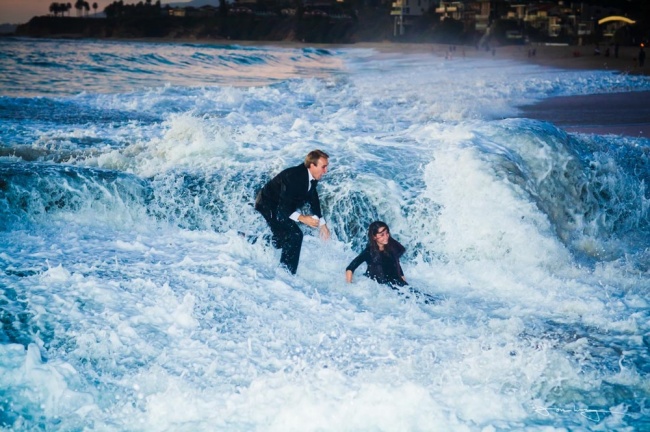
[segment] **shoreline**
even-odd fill
[[[618,57],[615,57],[612,48],[608,57],[603,53],[594,56],[593,47],[583,46],[534,44],[530,45],[513,45],[496,47],[494,51],[477,50],[475,47],[457,46],[455,50],[450,52],[450,45],[429,43],[361,42],[353,44],[340,45],[334,44],[307,44],[296,42],[286,42],[278,44],[273,42],[263,43],[248,41],[244,45],[269,45],[293,48],[315,47],[320,48],[369,48],[385,54],[426,53],[445,58],[450,54],[450,60],[461,58],[488,58],[512,60],[556,69],[589,71],[603,70],[615,73],[650,76],[650,68],[647,64],[643,69],[637,65],[638,47],[627,46],[619,48]],[[650,90],[626,92],[551,97],[530,105],[516,107],[521,111],[521,117],[550,122],[569,133],[580,133],[602,135],[615,135],[650,139]],[[239,42],[227,41],[227,43],[239,44]],[[535,49],[535,55],[531,55],[531,49]]]
[[[308,48],[312,47],[326,49],[373,49],[381,53],[405,54],[410,53],[430,53],[444,58],[450,53],[449,47],[453,46],[457,49],[452,54],[452,59],[466,58],[489,58],[514,60],[542,66],[564,69],[593,70],[606,70],[629,74],[650,76],[650,64],[639,68],[637,61],[639,47],[631,46],[621,46],[616,58],[612,47],[609,54],[594,55],[594,46],[535,43],[524,45],[511,45],[495,46],[493,51],[479,50],[473,46],[423,42],[363,41],[348,43],[312,43],[284,40],[273,41],[182,37],[120,38],[93,38],[74,34],[47,36],[47,39],[83,39],[120,42],[197,44],[214,45],[272,46],[284,48]],[[1,37],[20,38],[30,38],[25,36],[5,35]],[[535,50],[535,55],[530,55],[531,50]],[[606,46],[600,49],[604,51]]]
[[[66,38],[145,43],[168,43],[218,45],[269,46],[291,49],[316,48],[325,49],[372,49],[383,54],[429,54],[452,60],[467,58],[477,58],[501,60],[510,60],[552,68],[568,70],[609,71],[614,73],[650,76],[650,66],[639,67],[637,60],[639,47],[621,46],[616,57],[611,46],[607,56],[603,51],[607,48],[602,46],[600,55],[594,55],[594,46],[555,45],[541,44],[496,46],[493,50],[479,50],[472,46],[454,45],[434,43],[404,43],[388,41],[340,44],[307,43],[295,41],[266,41],[190,38],[84,38],[68,36],[49,39]],[[569,132],[605,135],[610,134],[650,138],[650,105],[646,102],[650,96],[650,91],[631,92],[551,97],[531,105],[518,106],[522,117],[543,121],[548,121]]]
[[[307,48],[311,47],[327,49],[373,49],[381,53],[429,53],[445,58],[451,46],[456,48],[452,55],[452,59],[465,58],[489,58],[515,60],[543,66],[565,69],[594,70],[607,70],[638,75],[650,75],[650,66],[646,64],[642,69],[637,63],[638,47],[630,46],[623,46],[619,48],[618,57],[614,57],[613,48],[608,57],[604,54],[594,55],[592,46],[563,45],[555,45],[540,43],[525,45],[507,45],[494,47],[494,52],[477,49],[473,46],[435,43],[394,42],[390,41],[373,42],[363,41],[347,44],[308,43],[295,41],[259,41],[222,39],[166,38],[113,39],[109,38],[101,40],[125,40],[141,42],[176,43],[190,43],[214,45],[272,46],[287,48]],[[529,55],[529,50],[535,50],[535,56]]]
[[[650,138],[650,104],[646,101],[650,100],[650,91],[629,92],[552,97],[528,106],[519,107],[523,117],[552,123],[570,133],[579,133],[603,135],[620,135],[638,138]]]
[[[546,67],[569,70],[602,70],[625,74],[650,76],[650,66],[639,67],[637,63],[638,47],[626,46],[620,48],[616,58],[611,48],[609,57],[603,53],[594,56],[594,48],[589,46],[553,45],[539,44],[498,46],[492,51],[479,50],[474,47],[457,45],[454,52],[449,50],[452,45],[433,43],[361,42],[349,44],[314,44],[291,41],[264,41],[179,39],[161,38],[158,42],[168,43],[172,42],[222,45],[227,44],[247,46],[271,46],[287,48],[358,49],[373,49],[382,54],[432,54],[444,59],[450,55],[450,60],[466,58],[488,58],[512,60]],[[569,133],[578,133],[650,138],[650,105],[646,102],[650,97],[650,91],[631,92],[551,97],[531,105],[517,107],[521,113],[521,117],[550,122]],[[535,55],[531,55],[531,49],[535,49]]]

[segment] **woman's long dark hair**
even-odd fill
[[[382,221],[374,221],[369,225],[368,232],[368,246],[372,260],[376,262],[379,258],[380,251],[375,237],[379,231],[384,227],[390,235],[390,230],[387,224]],[[390,236],[389,241],[384,250],[397,258],[399,258],[404,253],[405,249],[401,244]]]

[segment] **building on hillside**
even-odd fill
[[[255,5],[261,8],[272,8],[278,6],[283,6],[289,3],[281,0],[235,0],[232,2],[230,2],[234,7],[248,5],[246,6]],[[331,7],[344,2],[344,0],[302,0],[301,2],[304,7],[317,7],[322,6]],[[292,4],[296,4],[295,2],[291,2]]]
[[[166,8],[168,15],[176,17],[211,17],[217,15],[218,11],[218,8],[210,5],[206,5],[198,8],[192,7],[171,7],[167,9]]]
[[[464,16],[463,14],[465,10],[465,4],[461,1],[446,1],[442,0],[438,6],[435,11],[440,17],[440,21],[444,21],[446,19],[453,19],[458,21],[462,21]]]
[[[480,33],[489,33],[489,30],[494,21],[502,17],[507,16],[511,3],[504,0],[473,0],[467,6],[475,10],[475,30]]]
[[[516,25],[506,24],[507,30],[505,36],[509,39],[517,38],[522,40],[529,35],[543,39],[582,44],[591,42],[595,40],[626,41],[633,43],[633,31],[625,27],[633,25],[634,18],[626,16],[620,8],[588,4],[580,1],[554,0],[441,0],[432,2],[437,4],[435,11],[441,21],[450,19],[462,21],[465,32],[475,32],[483,35],[482,43],[489,43],[491,29],[497,20],[516,21]],[[406,0],[393,4],[397,5],[406,4]],[[397,11],[394,7],[393,14]]]
[[[510,3],[509,8],[507,12],[506,18],[510,20],[523,21],[527,12],[528,4],[524,3]]]
[[[186,11],[185,8],[177,7],[173,7],[175,8],[170,8],[169,7],[168,12],[170,16],[179,17],[183,17],[186,15]]]
[[[587,27],[591,30],[591,34],[595,35],[597,39],[614,40],[617,33],[626,26],[632,25],[635,21],[629,17],[626,17],[624,12],[621,9],[613,7],[606,7],[594,5],[587,5],[581,4],[581,21],[583,27]],[[609,17],[617,17],[617,19],[606,20]],[[629,40],[625,42],[633,42]]]
[[[440,21],[444,21],[450,19],[461,22],[463,25],[463,31],[467,33],[474,32],[476,27],[476,17],[478,8],[473,6],[473,2],[465,0],[447,1],[442,0],[435,10],[436,13],[439,17]]]
[[[551,23],[549,19],[550,16],[557,16],[553,10],[556,6],[550,3],[541,3],[536,5],[532,5],[527,10],[524,17],[524,21],[529,27],[538,31],[540,35],[553,36]],[[552,20],[555,26],[556,20]],[[557,27],[553,30],[556,31]]]
[[[392,4],[391,14],[394,18],[394,35],[399,36],[404,35],[405,27],[411,25],[412,21],[412,18],[424,15],[440,1],[438,0],[395,0]]]

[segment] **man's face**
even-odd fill
[[[323,158],[319,158],[316,164],[310,165],[309,170],[314,179],[320,180],[323,175],[327,172],[328,166],[328,159]]]

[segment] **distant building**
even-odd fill
[[[495,20],[500,19],[508,15],[511,3],[504,0],[475,0],[470,2],[470,6],[475,10],[475,31],[483,33],[489,33],[489,30]]]
[[[405,27],[411,25],[411,18],[424,15],[433,7],[438,4],[440,0],[397,0],[392,3],[391,16],[394,16],[394,36],[404,35]]]
[[[435,11],[440,17],[440,21],[444,21],[446,19],[453,19],[458,21],[462,21],[464,17],[465,6],[464,2],[460,1],[446,1],[442,0],[439,4]]]
[[[186,11],[185,8],[175,7],[174,8],[170,8],[168,9],[169,13],[170,16],[179,17],[183,17],[186,15]]]

